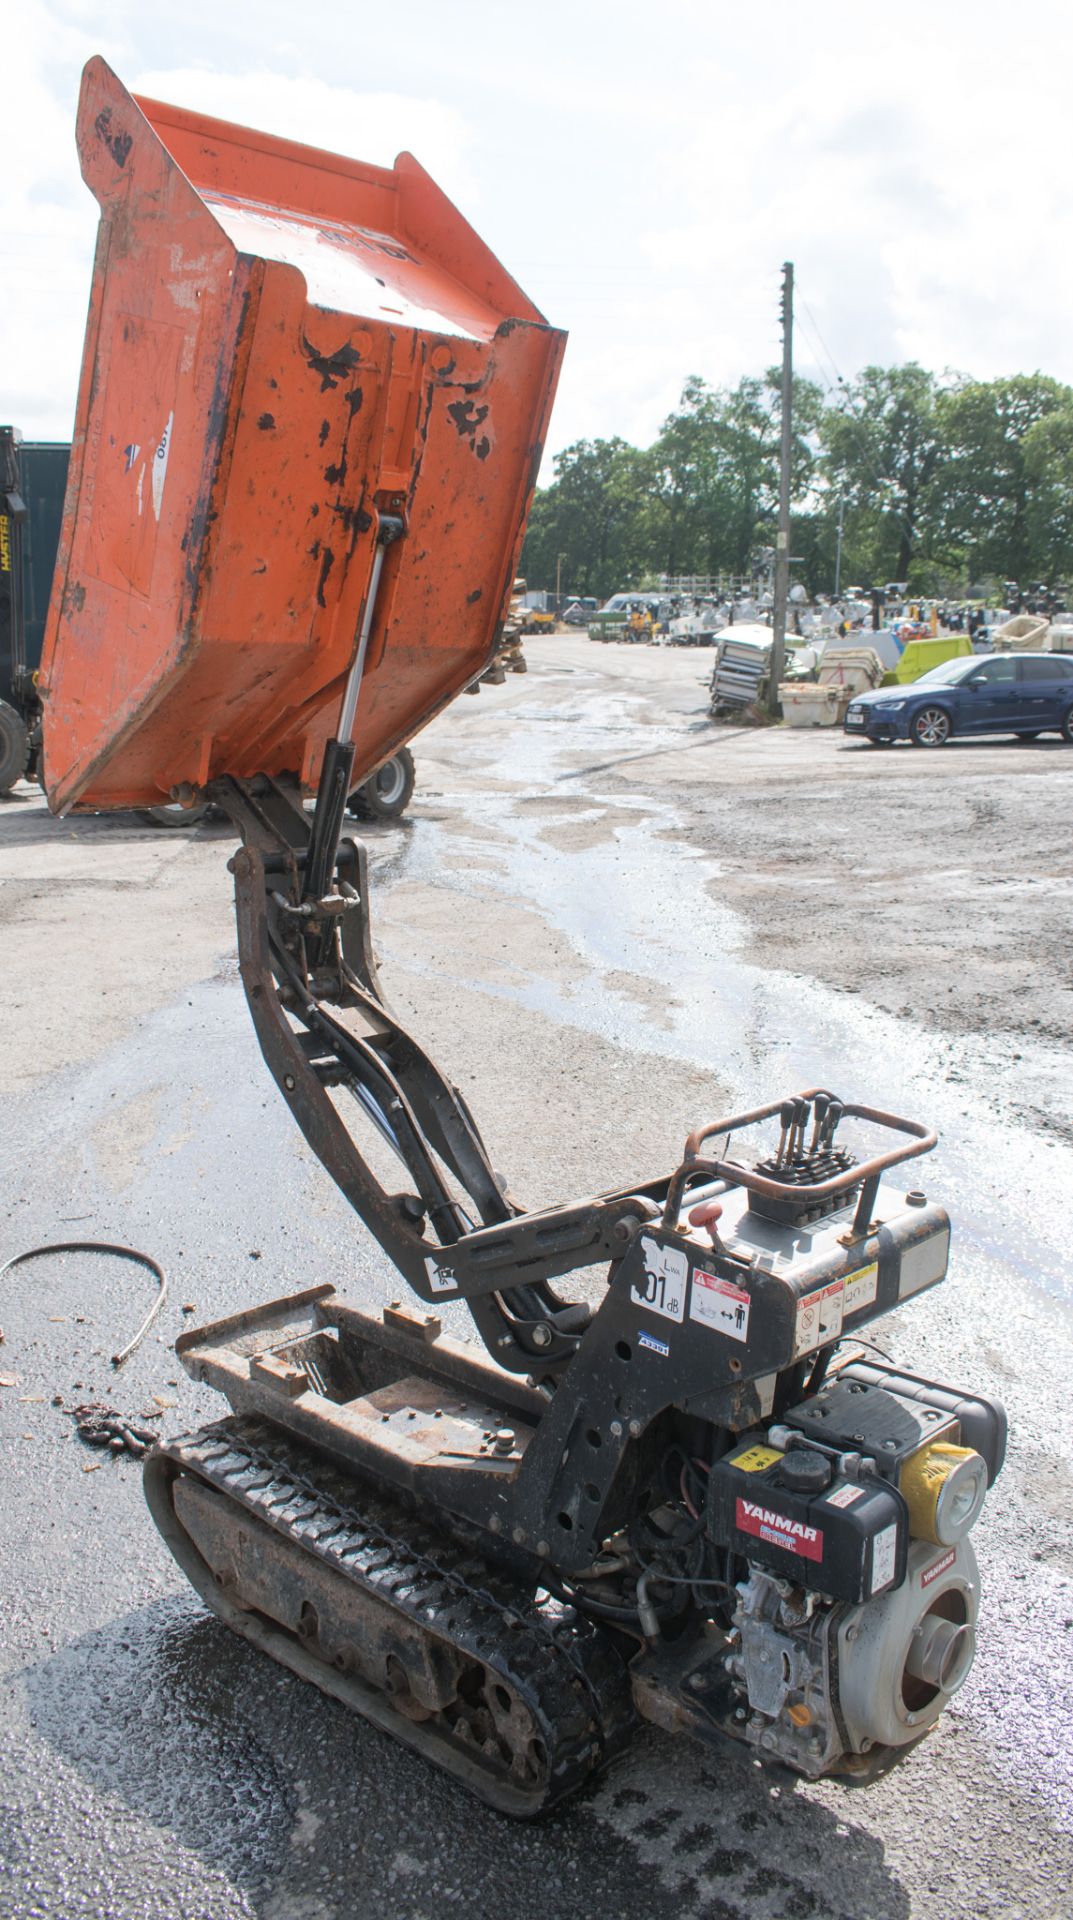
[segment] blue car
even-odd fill
[[[988,734],[1015,734],[1031,740],[1044,731],[1059,731],[1067,742],[1073,743],[1073,655],[1025,652],[963,657],[941,663],[910,684],[886,687],[854,696],[845,714],[844,733],[878,745],[906,739],[921,747],[940,747],[954,737]]]

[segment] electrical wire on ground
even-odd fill
[[[128,1259],[143,1267],[157,1278],[158,1290],[152,1305],[131,1340],[119,1351],[111,1356],[111,1366],[118,1370],[135,1351],[159,1314],[167,1295],[167,1280],[163,1268],[148,1254],[121,1244],[101,1241],[72,1241],[38,1245],[13,1256],[0,1266],[0,1281],[13,1270],[35,1259],[48,1255],[71,1253],[94,1253]]]

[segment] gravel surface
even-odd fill
[[[1073,1166],[1069,1078],[1068,813],[1073,753],[1047,741],[872,753],[837,736],[713,727],[704,713],[704,655],[558,639],[527,644],[530,674],[458,704],[417,742],[418,791],[407,822],[370,831],[377,944],[387,993],[462,1087],[511,1186],[532,1205],[665,1169],[698,1121],[816,1080],[939,1123],[943,1136],[927,1182],[956,1220],[951,1281],[883,1323],[897,1359],[1007,1400],[1011,1457],[975,1535],[986,1588],[978,1664],[936,1735],[869,1791],[789,1783],[650,1731],[579,1803],[537,1828],[515,1827],[232,1638],[200,1609],[150,1525],[134,1461],[84,1451],[67,1410],[99,1398],[174,1432],[220,1410],[179,1371],[170,1347],[181,1326],[329,1278],[366,1306],[398,1294],[398,1280],[303,1145],[262,1066],[236,976],[225,827],[167,836],[125,818],[53,822],[28,786],[0,807],[2,1174],[9,1207],[0,1260],[44,1240],[104,1237],[147,1248],[168,1267],[172,1294],[160,1324],[118,1377],[107,1362],[148,1305],[150,1278],[110,1259],[55,1255],[10,1276],[0,1296],[0,1442],[5,1468],[0,1520],[0,1915],[217,1920],[424,1920],[455,1909],[488,1919],[674,1913],[683,1920],[1044,1920],[1073,1911],[1068,1699],[1073,1695],[1068,1222]]]

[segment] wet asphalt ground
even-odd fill
[[[988,742],[940,755],[871,755],[831,737],[715,731],[704,717],[701,655],[594,646],[570,638],[530,646],[531,673],[458,705],[418,742],[419,789],[408,821],[370,832],[377,946],[386,990],[462,1087],[511,1186],[534,1205],[669,1167],[697,1122],[816,1081],[938,1123],[943,1137],[925,1183],[955,1216],[951,1282],[883,1323],[892,1352],[916,1370],[1002,1395],[1011,1410],[1011,1456],[975,1534],[985,1587],[979,1660],[937,1734],[869,1791],[791,1783],[646,1730],[623,1762],[563,1813],[532,1829],[512,1825],[240,1643],[203,1613],[150,1525],[134,1461],[89,1454],[73,1437],[70,1407],[100,1398],[176,1432],[222,1410],[178,1369],[170,1347],[181,1326],[329,1278],[366,1306],[395,1297],[398,1281],[291,1126],[259,1057],[235,970],[224,827],[164,836],[128,818],[54,822],[28,787],[0,808],[3,1258],[46,1240],[111,1237],[152,1252],[168,1269],[171,1296],[157,1328],[117,1377],[107,1357],[133,1330],[153,1293],[149,1276],[111,1259],[51,1255],[0,1281],[0,1833],[0,1914],[206,1920],[424,1920],[454,1910],[488,1919],[674,1913],[682,1920],[1039,1920],[1073,1912],[1069,1711],[1073,1697],[1068,1248],[1073,1167],[1068,1070],[1068,819],[1073,752]],[[1000,886],[1022,888],[1019,911],[1000,905]]]

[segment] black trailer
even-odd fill
[[[41,712],[35,680],[41,656],[51,585],[61,528],[70,447],[68,443],[26,442],[16,428],[0,425],[0,794],[8,793],[22,776],[36,773],[41,741]]]

